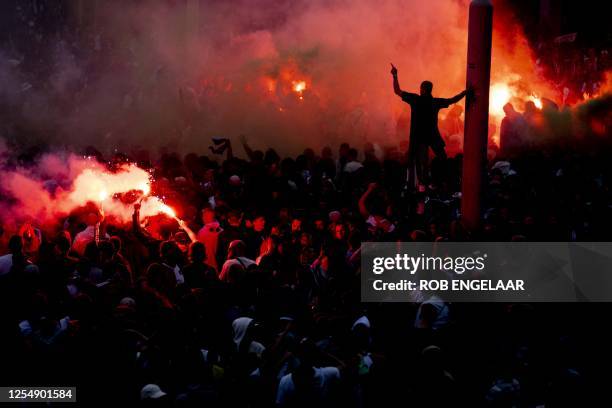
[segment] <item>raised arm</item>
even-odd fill
[[[247,138],[246,136],[242,134],[240,137],[242,145],[249,159],[252,161],[254,160],[254,154],[253,150],[248,144]]]
[[[401,96],[402,91],[399,84],[397,68],[392,64],[391,65],[391,73],[393,77],[393,85],[394,93],[399,96]]]
[[[448,104],[454,104],[458,102],[464,97],[467,95],[468,91],[467,89],[465,90],[451,98],[448,98],[447,100]]]
[[[141,227],[140,220],[140,210],[141,206],[139,202],[134,205],[134,211],[132,217],[132,231],[136,237],[140,239],[141,241],[146,240],[150,238],[149,234]]]
[[[197,240],[197,236],[193,230],[189,228],[185,221],[177,218],[177,221],[181,229],[183,229],[188,236],[191,242],[195,242]]]
[[[366,201],[369,195],[376,189],[377,185],[376,183],[370,183],[367,189],[364,193],[359,200],[358,204],[359,210],[362,216],[367,219],[370,215],[366,205]]]
[[[141,207],[140,203],[136,203],[135,205],[134,203],[134,210],[132,216],[132,232],[136,234],[137,235],[141,234],[140,217],[140,212],[139,212]]]
[[[229,140],[228,138],[226,142],[227,147],[226,150],[227,154],[226,159],[229,160],[233,159],[233,151],[230,138]]]

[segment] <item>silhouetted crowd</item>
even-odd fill
[[[543,77],[548,78],[558,92],[555,98],[565,104],[573,104],[587,98],[592,97],[600,93],[602,85],[606,80],[606,73],[612,68],[609,53],[609,47],[582,47],[574,44],[573,41],[563,43],[553,42],[549,43],[540,42],[535,46],[538,56],[535,66],[535,71]]]
[[[247,160],[236,157],[228,139],[216,139],[210,155],[165,153],[154,162],[145,150],[105,158],[91,147],[84,153],[111,167],[130,160],[153,172],[153,193],[164,196],[183,222],[162,215],[142,220],[135,202],[132,223],[121,224],[103,216],[94,203],[88,203],[51,226],[27,222],[12,232],[6,223],[0,232],[0,284],[3,384],[77,386],[77,400],[84,405],[117,403],[168,406],[388,406],[483,406],[492,407],[581,406],[605,378],[596,368],[610,341],[604,326],[607,305],[555,304],[450,304],[435,296],[417,304],[360,303],[360,248],[362,241],[517,240],[540,241],[593,241],[609,239],[611,224],[610,170],[605,149],[587,153],[539,150],[492,162],[488,170],[483,230],[467,232],[460,223],[461,155],[431,162],[431,185],[406,189],[406,154],[398,148],[367,145],[360,150],[345,143],[335,153],[331,147],[283,158],[272,149],[256,151],[243,139]],[[3,166],[34,166],[42,151],[33,149],[11,158]]]

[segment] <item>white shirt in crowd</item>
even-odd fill
[[[13,255],[12,254],[8,254],[6,255],[0,256],[0,276],[4,275],[9,273],[12,267],[13,262],[12,259]]]
[[[242,266],[246,270],[250,266],[255,264],[256,262],[246,257],[238,257],[233,259],[229,259],[224,262],[221,272],[218,278],[223,281],[225,280],[229,271],[232,266],[237,265]]]
[[[218,241],[218,237],[219,233],[223,230],[218,222],[214,221],[206,224],[198,231],[197,236],[197,240],[205,245],[206,255],[206,260],[207,264],[218,270],[218,266],[216,260],[216,256]]]
[[[321,401],[325,399],[329,394],[331,389],[340,379],[340,373],[338,368],[334,367],[314,367],[314,385],[312,391],[317,394],[312,397]],[[276,400],[276,405],[283,406],[287,404],[295,394],[296,391],[292,376],[292,374],[287,374],[281,378],[278,388]]]
[[[87,244],[94,241],[95,237],[96,226],[92,225],[89,225],[82,231],[76,234],[71,248],[81,256],[83,256],[86,248]],[[107,233],[104,236],[105,239],[109,239],[110,237]]]
[[[352,173],[362,168],[363,168],[363,164],[357,161],[352,161],[347,163],[346,163],[344,167],[344,171],[348,173]]]
[[[176,284],[179,285],[184,284],[185,282],[184,276],[181,269],[177,264],[173,267],[165,263],[163,263],[163,265],[170,269],[172,269],[176,280]]]

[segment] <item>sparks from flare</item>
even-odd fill
[[[175,210],[163,202],[159,197],[150,195],[152,179],[149,173],[133,164],[126,164],[114,172],[97,165],[93,165],[85,169],[75,178],[72,191],[68,194],[69,208],[75,208],[89,201],[97,202],[100,208],[110,215],[122,220],[129,221],[133,209],[130,203],[123,202],[120,197],[127,192],[135,193],[141,205],[140,215],[143,219],[160,214],[164,214],[178,220]]]

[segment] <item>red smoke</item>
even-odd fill
[[[91,202],[105,215],[111,217],[115,222],[126,223],[130,221],[133,210],[133,204],[137,201],[141,203],[140,215],[142,219],[162,213],[174,218],[176,215],[173,210],[157,197],[149,195],[152,181],[149,173],[134,165],[126,164],[113,171],[108,170],[105,166],[88,157],[60,154],[45,154],[37,166],[7,171],[0,171],[0,177],[3,181],[2,186],[2,194],[11,198],[2,203],[2,222],[33,219],[41,224],[52,223]]]

